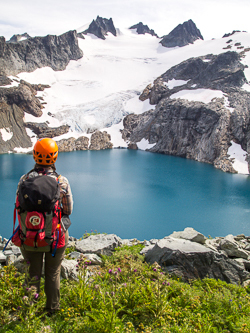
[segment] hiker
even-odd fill
[[[50,315],[59,309],[60,291],[60,279],[61,263],[63,259],[69,236],[67,229],[71,223],[68,217],[72,212],[73,208],[73,200],[70,186],[68,180],[63,176],[57,174],[55,164],[58,154],[58,147],[55,141],[49,138],[38,139],[33,150],[33,157],[36,163],[33,169],[25,175],[20,178],[17,189],[17,197],[16,208],[18,212],[19,223],[20,229],[26,229],[26,235],[23,234],[25,230],[19,231],[18,241],[22,240],[20,244],[22,254],[29,266],[29,283],[37,288],[37,294],[40,290],[40,281],[42,273],[43,263],[45,257],[45,279],[46,309]],[[36,212],[29,213],[29,208],[24,213],[22,208],[25,203],[21,206],[21,201],[26,201],[20,194],[24,185],[26,186],[27,180],[31,182],[35,180],[42,181],[39,190],[45,182],[54,182],[52,186],[57,186],[58,205],[54,212],[48,212],[44,213],[42,209]],[[32,222],[31,228],[41,228],[33,238],[34,230],[29,228],[27,223]],[[54,229],[51,239],[45,239],[48,234],[49,217],[50,215],[50,236]],[[38,225],[45,215],[43,229]],[[34,214],[30,218],[27,214]]]

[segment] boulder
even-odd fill
[[[156,262],[167,272],[171,275],[180,277],[187,282],[191,279],[202,279],[206,277],[218,279],[230,283],[239,284],[249,278],[249,273],[244,269],[243,265],[238,263],[234,260],[227,257],[208,248],[203,245],[186,240],[167,237],[167,238],[160,240],[151,248],[144,252],[145,254],[145,259],[148,263],[152,264]]]
[[[61,274],[62,278],[69,279],[77,280],[78,279],[77,266],[77,261],[75,260],[69,260],[65,259],[62,261],[61,268]]]
[[[82,253],[93,253],[105,255],[111,255],[115,248],[121,245],[121,241],[120,237],[119,237],[114,234],[99,234],[95,235],[92,235],[76,242],[76,250]]]
[[[204,235],[198,232],[192,228],[188,227],[183,230],[185,231],[181,231],[177,232],[175,231],[168,237],[179,238],[189,240],[193,242],[196,242],[201,244],[205,244],[206,238]]]
[[[224,250],[230,258],[231,257],[235,257],[239,258],[248,259],[249,255],[249,253],[239,247],[238,243],[233,240],[233,237],[227,236],[225,238],[221,240],[220,245],[221,250]]]

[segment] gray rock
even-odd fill
[[[149,98],[150,104],[156,104],[155,110],[151,110],[138,115],[131,114],[125,117],[123,121],[124,128],[122,132],[122,137],[126,142],[135,144],[144,138],[154,145],[149,151],[159,153],[173,155],[211,164],[225,172],[237,173],[227,153],[232,141],[236,143],[240,143],[243,150],[250,154],[250,130],[248,125],[250,121],[249,111],[250,99],[250,93],[241,89],[242,85],[248,82],[244,73],[245,66],[240,62],[240,57],[238,53],[232,51],[216,55],[210,55],[189,59],[171,68],[155,80],[152,86],[147,86],[140,97],[141,101]],[[169,99],[173,94],[185,89],[191,91],[201,89],[208,89],[221,90],[229,100],[230,110],[226,107],[224,98],[215,98],[209,103],[205,103],[180,99]],[[172,80],[184,80],[183,85],[170,88],[166,85]],[[250,164],[250,156],[245,158]]]
[[[89,150],[95,150],[110,149],[114,146],[113,145],[111,142],[111,136],[106,131],[100,132],[102,131],[95,131],[91,136],[91,142],[89,148]]]
[[[7,256],[6,257],[6,264],[7,266],[13,264],[14,264],[15,261],[17,257],[12,253],[13,254],[11,254]]]
[[[65,259],[62,261],[61,268],[61,277],[65,279],[71,279],[76,280],[78,279],[77,266],[77,261],[73,260],[69,260]]]
[[[70,60],[76,60],[81,58],[84,55],[78,45],[77,35],[77,31],[69,31],[59,36],[51,35],[40,37],[29,38],[23,41],[15,43],[6,43],[4,37],[0,37],[0,75],[15,75],[21,72],[31,72],[38,68],[49,66],[54,70],[64,70],[68,64]]]
[[[89,145],[89,138],[82,136],[76,139],[74,138],[65,139],[58,140],[57,143],[59,151],[60,152],[65,152],[79,150],[87,150]]]
[[[80,252],[74,251],[75,252],[71,252],[68,256],[70,257],[69,258],[77,260],[78,258],[79,260],[82,255]]]
[[[51,138],[65,134],[69,132],[70,126],[68,125],[64,125],[57,127],[49,127],[47,123],[39,123],[27,122],[24,126],[32,130],[37,136],[37,138],[42,138],[46,137]]]
[[[181,277],[183,280],[188,282],[191,279],[202,279],[206,277],[218,279],[231,283],[237,284],[242,283],[249,277],[249,273],[243,268],[243,265],[236,262],[232,259],[227,258],[223,255],[213,251],[203,245],[186,240],[180,239],[175,239],[170,237],[161,240],[145,253],[145,260],[151,264],[156,262],[167,272],[172,275]]]
[[[175,231],[168,237],[179,238],[189,240],[193,242],[199,243],[201,244],[205,244],[206,238],[204,235],[198,232],[192,228],[188,227],[183,230],[185,231],[181,231],[177,232]]]
[[[88,29],[82,32],[84,34],[90,33],[95,35],[95,36],[104,40],[106,39],[105,36],[107,36],[108,31],[109,32],[116,36],[116,30],[114,26],[112,18],[108,19],[97,16],[96,20],[93,20]]]
[[[83,253],[85,254],[81,254],[83,258],[84,258],[89,262],[91,262],[91,265],[98,265],[102,264],[102,260],[98,255],[91,253]]]
[[[0,253],[0,263],[2,263],[6,262],[6,257],[1,251]]]
[[[14,265],[19,272],[24,273],[26,270],[26,263],[22,255],[21,255],[14,261]]]
[[[250,261],[248,260],[246,260],[242,258],[235,258],[234,260],[243,265],[245,269],[249,271],[250,269]]]
[[[197,28],[195,24],[192,20],[190,20],[183,23],[184,24],[179,24],[175,29],[171,31],[168,35],[164,36],[160,43],[165,47],[174,47],[178,46],[181,47],[186,45],[191,44],[196,40],[198,39],[202,39],[203,41],[203,38],[200,32]]]
[[[158,37],[156,33],[155,33],[153,29],[149,29],[149,28],[146,24],[145,26],[142,22],[138,22],[140,23],[134,25],[129,28],[130,29],[136,29],[136,32],[139,34],[143,34],[145,35],[146,33],[156,37]]]
[[[245,250],[241,249],[237,243],[237,242],[234,241],[232,237],[228,236],[221,240],[220,244],[220,248],[226,252],[229,257],[236,257],[240,258],[247,259],[249,255]]]
[[[121,245],[121,238],[113,234],[106,235],[104,234],[98,234],[96,235],[92,235],[82,240],[76,242],[76,250],[82,253],[93,253],[105,255],[110,255],[115,248]]]
[[[14,253],[16,257],[17,255],[17,258],[20,254],[21,256],[21,252],[20,248],[14,245],[11,245],[11,250],[13,253],[13,255]]]

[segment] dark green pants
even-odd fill
[[[21,250],[23,256],[26,261],[29,262],[29,273],[30,285],[36,286],[38,294],[40,290],[40,280],[42,275],[43,261],[45,258],[45,292],[47,300],[46,303],[46,310],[53,311],[59,309],[60,293],[60,283],[61,263],[64,257],[64,256],[66,246],[56,250],[56,254],[54,258],[50,252],[41,252],[29,251],[22,249]],[[68,243],[68,231],[65,236],[66,245]]]

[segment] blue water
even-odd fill
[[[114,233],[123,238],[136,238],[141,240],[155,238],[162,238],[173,232],[182,230],[186,227],[192,227],[207,236],[224,236],[230,233],[234,235],[242,233],[250,235],[250,178],[246,176],[224,173],[210,165],[175,157],[139,151],[113,149],[101,151],[82,151],[67,153],[60,153],[56,164],[58,173],[65,175],[69,179],[74,197],[74,211],[71,216],[72,224],[69,230],[71,235],[79,238],[87,231],[95,230],[99,232]],[[34,166],[32,155],[0,155],[0,186],[1,190],[0,201],[1,216],[0,221],[0,233],[5,237],[9,237],[12,231],[13,211],[16,187],[20,176],[30,170]]]

